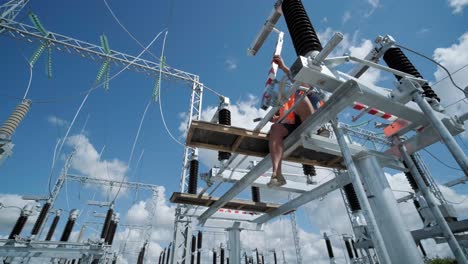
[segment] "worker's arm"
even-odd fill
[[[275,123],[279,120],[280,117],[279,112],[279,111],[276,113],[275,114],[270,120],[270,122]]]
[[[287,75],[291,82],[295,82],[294,81],[291,75],[290,68],[285,65],[284,61],[280,55],[274,55],[273,58],[273,62],[277,64],[280,69]]]

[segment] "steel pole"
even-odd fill
[[[241,258],[240,236],[240,231],[241,231],[239,222],[235,222],[233,226],[232,227],[227,229],[227,230],[229,234],[229,242],[228,240],[229,246],[229,259],[231,264],[240,264]]]
[[[381,166],[376,157],[369,153],[363,153],[354,159],[366,188],[367,192],[368,201],[374,213],[375,219],[381,233],[387,251],[392,263],[402,263],[423,264],[423,261],[412,236],[408,229],[406,228],[395,198]]]
[[[422,110],[426,115],[428,120],[440,136],[442,140],[445,144],[467,177],[468,177],[468,160],[466,156],[463,151],[457,143],[454,138],[442,122],[434,113],[434,111],[427,101],[417,92],[413,94],[413,98]]]
[[[413,161],[407,151],[405,146],[401,143],[400,150],[402,156],[414,177],[420,190],[433,214],[434,218],[445,237],[448,241],[448,243],[457,260],[461,264],[466,264],[468,263],[467,259],[459,245],[450,228],[444,218],[433,196],[416,167]]]
[[[343,131],[337,125],[336,119],[331,121],[338,143],[340,147],[345,164],[348,170],[348,174],[354,187],[356,191],[357,197],[363,210],[362,210],[367,222],[367,224],[372,240],[376,249],[378,253],[378,256],[382,263],[387,264],[391,263],[382,235],[378,226],[370,205],[360,178],[356,166],[353,161],[351,153],[345,139]]]

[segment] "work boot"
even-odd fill
[[[278,187],[286,184],[286,182],[285,178],[281,175],[272,175],[271,179],[269,183],[267,183],[267,185],[269,188],[274,187]]]

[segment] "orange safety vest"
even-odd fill
[[[286,112],[294,105],[295,101],[295,94],[292,94],[288,101],[281,107],[279,111],[280,113],[280,118],[284,116],[285,112]],[[295,115],[294,111],[293,111],[289,113],[282,122],[285,123],[291,124],[295,124]]]

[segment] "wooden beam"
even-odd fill
[[[263,213],[267,213],[276,209],[281,206],[278,204],[259,202],[255,202],[248,200],[233,199],[224,206],[222,207],[226,209],[249,211]],[[209,207],[220,198],[214,197],[206,195],[200,197],[196,194],[190,194],[186,193],[174,192],[169,200],[173,203],[194,205],[201,206]]]

